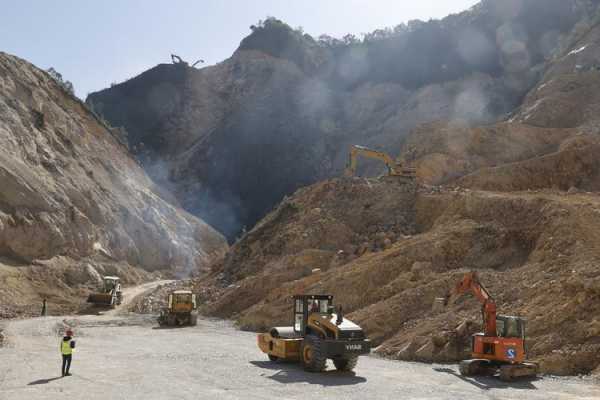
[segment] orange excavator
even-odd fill
[[[458,283],[452,293],[447,296],[446,305],[451,299],[455,301],[460,295],[470,292],[482,303],[483,326],[484,332],[474,334],[472,338],[472,359],[460,361],[459,369],[462,376],[485,375],[494,375],[499,372],[500,379],[506,381],[521,377],[536,377],[538,370],[538,365],[530,362],[525,362],[525,320],[520,317],[497,315],[496,304],[493,298],[480,281],[476,272],[470,272]]]

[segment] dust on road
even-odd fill
[[[26,400],[68,398],[73,399],[202,399],[388,399],[547,399],[600,399],[600,386],[591,381],[580,379],[545,378],[530,382],[506,384],[494,379],[466,379],[459,376],[455,367],[390,361],[371,357],[361,357],[355,375],[330,371],[323,374],[306,373],[296,364],[271,363],[257,348],[255,334],[236,330],[229,322],[214,320],[200,320],[198,326],[178,329],[158,329],[152,317],[131,314],[122,316],[113,315],[39,318],[11,322],[8,326],[9,345],[0,350],[0,398],[4,400]],[[59,330],[66,324],[74,326],[78,346],[74,358],[71,377],[60,378]]]

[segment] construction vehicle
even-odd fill
[[[178,290],[170,293],[168,296],[167,309],[162,310],[158,318],[158,322],[160,326],[193,326],[197,325],[197,306],[195,294],[188,290]]]
[[[173,54],[171,54],[171,58],[172,62],[174,65],[189,66],[189,63],[177,55]],[[205,62],[203,59],[199,59],[191,65],[193,69],[197,65]]]
[[[95,293],[91,293],[88,297],[87,302],[92,304],[96,306],[107,306],[113,308],[117,305],[120,305],[122,301],[122,293],[120,281],[120,278],[115,276],[105,276],[103,279],[103,286],[100,291]]]
[[[312,372],[320,372],[326,370],[326,359],[332,359],[337,370],[344,371],[351,371],[355,368],[359,355],[368,354],[371,348],[371,344],[360,327],[344,317],[340,306],[335,314],[332,295],[297,295],[292,298],[294,302],[293,317],[293,326],[287,327],[274,327],[269,332],[259,334],[257,338],[259,347],[268,357],[272,361],[284,360],[289,361],[300,361],[306,370]]]
[[[498,373],[501,380],[507,381],[521,377],[535,377],[538,372],[538,364],[525,361],[526,354],[525,347],[525,320],[521,317],[497,315],[495,301],[480,281],[476,272],[468,272],[447,297],[446,303],[453,302],[462,294],[470,292],[482,303],[483,327],[483,332],[473,334],[472,339],[472,359],[461,361],[459,367],[462,376],[487,375],[494,375]]]
[[[355,176],[357,165],[357,160],[359,155],[369,158],[380,160],[384,162],[388,169],[388,177],[400,178],[402,181],[411,182],[416,179],[416,168],[408,167],[398,160],[394,160],[391,156],[383,152],[370,149],[366,147],[357,145],[352,145],[350,149],[348,162],[345,171],[345,176],[350,177]]]

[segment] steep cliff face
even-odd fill
[[[544,70],[544,64],[574,25],[593,9],[597,1],[485,1],[468,11],[439,21],[417,22],[399,26],[393,31],[376,31],[361,42],[351,37],[342,42],[323,37],[318,41],[272,18],[255,27],[231,58],[214,66],[198,70],[182,65],[160,65],[127,82],[90,95],[87,102],[113,125],[126,127],[130,145],[152,177],[171,189],[187,210],[205,219],[231,238],[245,226],[250,227],[286,195],[307,184],[342,173],[349,144],[362,144],[398,154],[408,132],[421,124],[442,120],[462,120],[470,124],[493,123],[513,111]],[[375,174],[383,170],[382,165],[363,163],[360,173]]]
[[[523,102],[505,122],[481,126],[474,126],[461,122],[439,122],[420,126],[410,133],[401,155],[416,166],[422,182],[434,184],[447,183],[466,175],[458,184],[479,188],[504,191],[549,188],[568,190],[570,186],[584,190],[599,190],[597,161],[594,155],[600,142],[600,98],[597,94],[600,83],[600,14],[596,13],[581,21],[564,40],[560,50],[548,62],[541,79],[526,95]]]
[[[600,97],[597,92],[600,81],[600,15],[596,15],[578,25],[569,38],[569,44],[550,64],[536,89],[528,94],[514,119],[536,126],[545,127],[568,128],[579,127],[587,133],[600,133],[599,112]]]
[[[202,221],[161,198],[153,189],[154,184],[109,129],[102,124],[77,100],[66,92],[47,74],[21,59],[0,52],[0,281],[0,299],[3,304],[28,304],[44,292],[66,299],[73,293],[67,284],[93,284],[98,274],[106,270],[127,272],[132,280],[143,278],[145,271],[195,271],[204,267],[227,248],[223,237]]]

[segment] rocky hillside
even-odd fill
[[[38,309],[42,298],[49,298],[51,312],[73,307],[85,298],[85,289],[96,284],[100,274],[117,274],[123,277],[126,284],[147,278],[153,272],[186,274],[204,268],[227,249],[224,238],[207,224],[179,208],[175,200],[162,198],[144,171],[115,137],[113,132],[98,120],[82,103],[67,92],[45,72],[22,60],[0,52],[0,226],[0,318]]]
[[[339,40],[325,36],[315,39],[275,19],[269,19],[255,26],[231,58],[217,65],[198,70],[184,64],[160,65],[124,83],[90,95],[86,101],[113,125],[126,127],[130,146],[153,178],[174,192],[186,210],[200,216],[232,239],[244,226],[250,228],[286,195],[307,184],[340,174],[350,144],[369,145],[397,155],[407,134],[421,124],[439,121],[462,120],[469,124],[494,123],[513,111],[546,70],[548,62],[573,40],[573,28],[583,29],[598,2],[575,0],[486,0],[470,10],[438,21],[415,21],[385,30],[378,30],[359,39],[351,35]],[[361,173],[377,174],[382,166],[365,163]]]
[[[374,341],[380,354],[398,359],[424,361],[455,361],[468,355],[469,334],[481,328],[480,304],[468,295],[447,309],[435,308],[435,298],[444,296],[467,271],[476,270],[497,301],[500,313],[523,316],[528,319],[529,357],[541,362],[544,372],[560,374],[589,373],[600,366],[599,348],[600,276],[600,197],[596,194],[569,194],[557,191],[535,191],[507,193],[437,187],[425,188],[356,178],[323,182],[301,190],[285,201],[233,247],[223,262],[215,266],[213,284],[222,288],[219,294],[206,297],[206,313],[222,317],[235,317],[244,329],[262,330],[274,325],[289,324],[291,320],[289,296],[298,293],[331,293],[355,321],[363,327]],[[206,293],[205,280],[198,288],[198,292]]]
[[[435,298],[444,296],[466,271],[476,270],[497,301],[501,313],[524,316],[528,319],[529,357],[540,362],[544,372],[560,374],[600,373],[599,314],[600,187],[599,138],[596,109],[600,104],[593,91],[600,81],[600,72],[594,65],[600,54],[598,19],[593,19],[577,25],[516,110],[503,122],[478,125],[462,121],[440,121],[419,126],[407,137],[401,156],[418,166],[419,186],[399,185],[388,180],[342,179],[325,181],[295,192],[232,247],[223,261],[214,266],[212,281],[198,285],[198,291],[206,294],[206,313],[236,318],[243,328],[261,330],[273,325],[290,323],[289,294],[312,292],[331,292],[375,342],[380,354],[398,359],[424,361],[456,361],[468,355],[469,334],[480,329],[480,304],[467,297],[447,309],[436,305]],[[213,293],[214,287],[220,288],[219,296]]]

